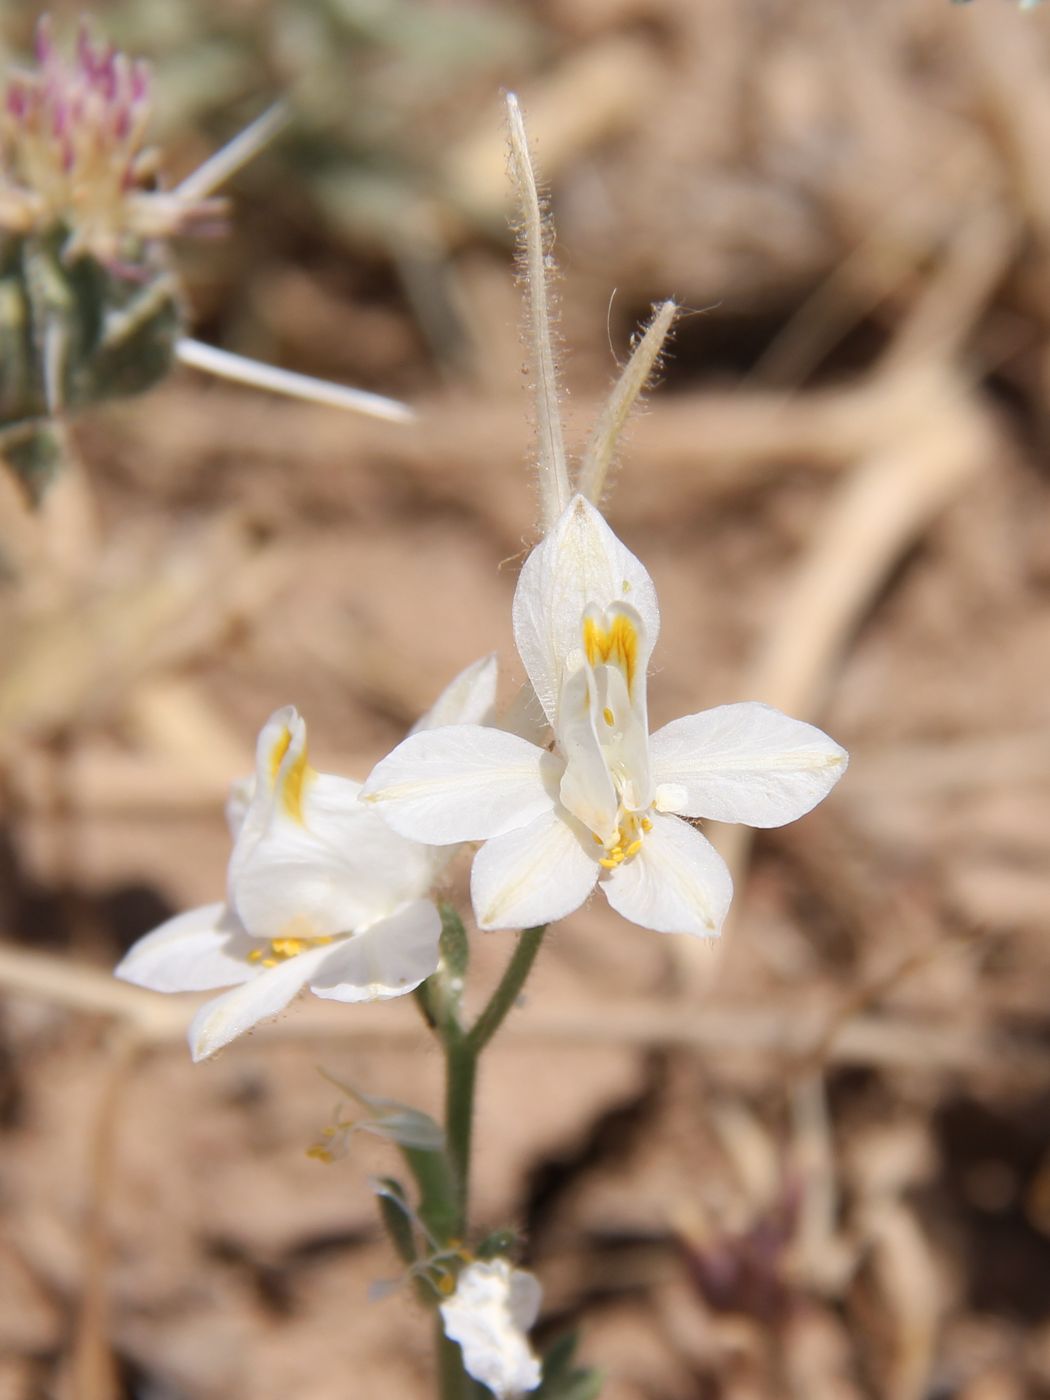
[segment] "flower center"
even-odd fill
[[[599,865],[608,870],[613,870],[639,852],[642,846],[644,835],[652,829],[652,822],[647,816],[636,813],[624,813],[621,818],[613,844],[605,844],[599,836],[594,835],[595,842],[605,848],[606,856],[599,858]]]
[[[267,946],[254,949],[248,954],[248,961],[266,968],[273,967],[298,955],[310,948],[330,944],[333,940],[331,936],[306,937],[282,936],[268,940]]]

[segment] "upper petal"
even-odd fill
[[[259,973],[250,980],[202,1006],[191,1022],[188,1037],[194,1062],[204,1059],[259,1022],[280,1012],[311,979],[320,963],[333,952],[331,948],[322,946],[304,952]]]
[[[460,672],[447,686],[429,710],[412,726],[411,733],[462,723],[485,725],[491,722],[495,706],[498,671],[497,657],[493,654],[481,659]]]
[[[438,845],[481,839],[520,827],[554,805],[550,789],[560,776],[561,764],[557,759],[518,736],[478,725],[456,725],[411,735],[375,767],[362,792],[366,801],[376,804],[389,826],[408,837]]]
[[[791,718],[773,708],[755,701],[722,706],[671,722],[651,737],[652,774],[656,784],[674,784],[682,790],[675,794],[674,809],[683,815],[743,823],[757,827],[775,827],[795,820],[821,801],[844,773],[849,758],[845,750],[817,727]]]
[[[584,610],[591,604],[603,610],[618,602],[626,602],[636,609],[644,624],[645,652],[637,658],[642,675],[659,631],[659,614],[654,585],[643,565],[618,539],[597,509],[581,496],[575,496],[551,530],[525,561],[514,597],[513,615],[516,644],[531,681],[548,719],[554,724],[562,679],[571,656],[581,651]]]
[[[471,878],[471,895],[478,926],[483,929],[527,928],[551,923],[575,911],[590,895],[599,873],[597,846],[587,847],[593,838],[561,808],[540,815],[528,825],[487,841],[475,857]]]
[[[441,917],[431,901],[419,900],[406,905],[391,916],[378,922],[363,932],[341,941],[329,954],[311,979],[311,990],[320,997],[350,1003],[390,998],[410,992],[438,969]]]
[[[240,983],[254,976],[257,969],[246,960],[255,944],[225,904],[217,903],[188,911],[167,921],[135,943],[115,969],[115,976],[136,985],[163,992],[201,991]]]
[[[707,936],[719,934],[732,898],[732,879],[725,863],[705,837],[680,818],[652,812],[651,826],[637,854],[613,870],[601,883],[611,906],[626,919],[656,931]]]

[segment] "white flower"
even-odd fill
[[[120,978],[157,991],[174,992],[234,988],[200,1008],[188,1031],[193,1060],[203,1059],[262,1020],[278,1013],[306,986],[321,998],[354,1003],[407,994],[438,968],[440,917],[427,897],[444,854],[394,833],[359,797],[359,783],[315,771],[307,763],[305,723],[291,706],[274,713],[258,738],[255,777],[235,785],[226,811],[235,841],[228,869],[226,900],[178,915],[138,941],[115,970]],[[460,675],[434,708],[445,718],[483,719],[491,707],[495,686],[495,664],[490,657]]]
[[[454,1294],[439,1306],[446,1335],[461,1346],[465,1369],[476,1380],[488,1387],[499,1400],[509,1400],[540,1385],[541,1367],[528,1342],[527,1334],[538,1316],[542,1293],[535,1276],[512,1267],[505,1258],[496,1258],[489,1262],[471,1262],[459,1275]]]
[[[472,866],[472,899],[480,928],[530,927],[558,920],[581,906],[599,880],[612,906],[628,920],[660,931],[713,935],[721,929],[733,893],[728,869],[713,847],[687,819],[707,818],[769,828],[796,820],[824,798],[846,768],[847,754],[823,732],[758,703],[731,704],[680,719],[648,736],[646,671],[660,623],[653,580],[590,503],[577,495],[523,567],[513,605],[516,644],[555,739],[552,752],[514,734],[467,724],[412,735],[378,765],[362,790],[398,834],[433,843],[485,840]]]

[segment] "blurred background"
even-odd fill
[[[653,572],[665,616],[650,697],[653,723],[734,699],[762,699],[822,725],[853,752],[849,775],[822,808],[785,831],[716,834],[739,878],[736,917],[720,949],[690,947],[621,922],[599,900],[554,932],[522,1005],[487,1058],[478,1112],[478,1223],[517,1225],[546,1291],[541,1343],[578,1324],[583,1359],[605,1370],[607,1400],[1013,1400],[1050,1395],[1050,481],[1050,8],[1023,12],[1009,0],[807,0],[430,0],[120,0],[94,8],[98,28],[155,67],[155,137],[176,180],[281,95],[291,104],[289,129],[232,181],[229,234],[176,250],[195,335],[227,349],[410,400],[420,417],[408,428],[280,400],[181,370],[148,395],[84,412],[73,425],[78,458],[34,516],[8,478],[0,482],[0,1388],[2,1400],[422,1397],[430,1393],[429,1321],[408,1293],[370,1303],[369,1285],[397,1272],[376,1225],[368,1177],[394,1166],[378,1141],[327,1167],[305,1156],[333,1107],[317,1065],[367,1090],[435,1107],[442,1066],[408,1004],[336,1010],[303,1002],[204,1066],[191,1067],[182,1036],[194,999],[126,998],[107,973],[129,943],[174,911],[221,897],[228,851],[221,804],[269,711],[291,700],[308,718],[315,765],[363,778],[459,668],[497,647],[507,698],[521,677],[508,615],[518,564],[537,535],[500,89],[519,91],[555,217],[569,438],[581,444],[651,302],[673,295],[686,307],[657,388],[629,430],[608,518]],[[28,53],[35,13],[7,0],[0,18],[8,58]],[[477,939],[478,988],[503,965],[510,937]],[[82,6],[54,5],[69,40]]]

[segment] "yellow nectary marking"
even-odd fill
[[[292,737],[291,731],[285,726],[279,736],[272,745],[269,758],[270,776],[271,784],[275,782],[282,761],[290,746]]]
[[[301,825],[304,821],[303,810],[304,785],[311,770],[308,765],[305,744],[302,752],[295,758],[285,775],[278,795],[285,813],[294,821]],[[290,747],[292,740],[291,730],[285,727],[272,746],[269,758],[271,782],[276,784],[281,765]]]
[[[301,826],[304,822],[303,809],[303,796],[305,783],[310,772],[307,762],[305,747],[303,752],[296,758],[286,774],[280,795],[282,804],[287,815]]]
[[[584,617],[583,634],[584,648],[589,663],[593,666],[600,661],[607,662],[612,661],[624,673],[630,693],[636,668],[638,647],[638,633],[632,621],[623,614],[617,614],[608,628],[603,628],[591,617]]]

